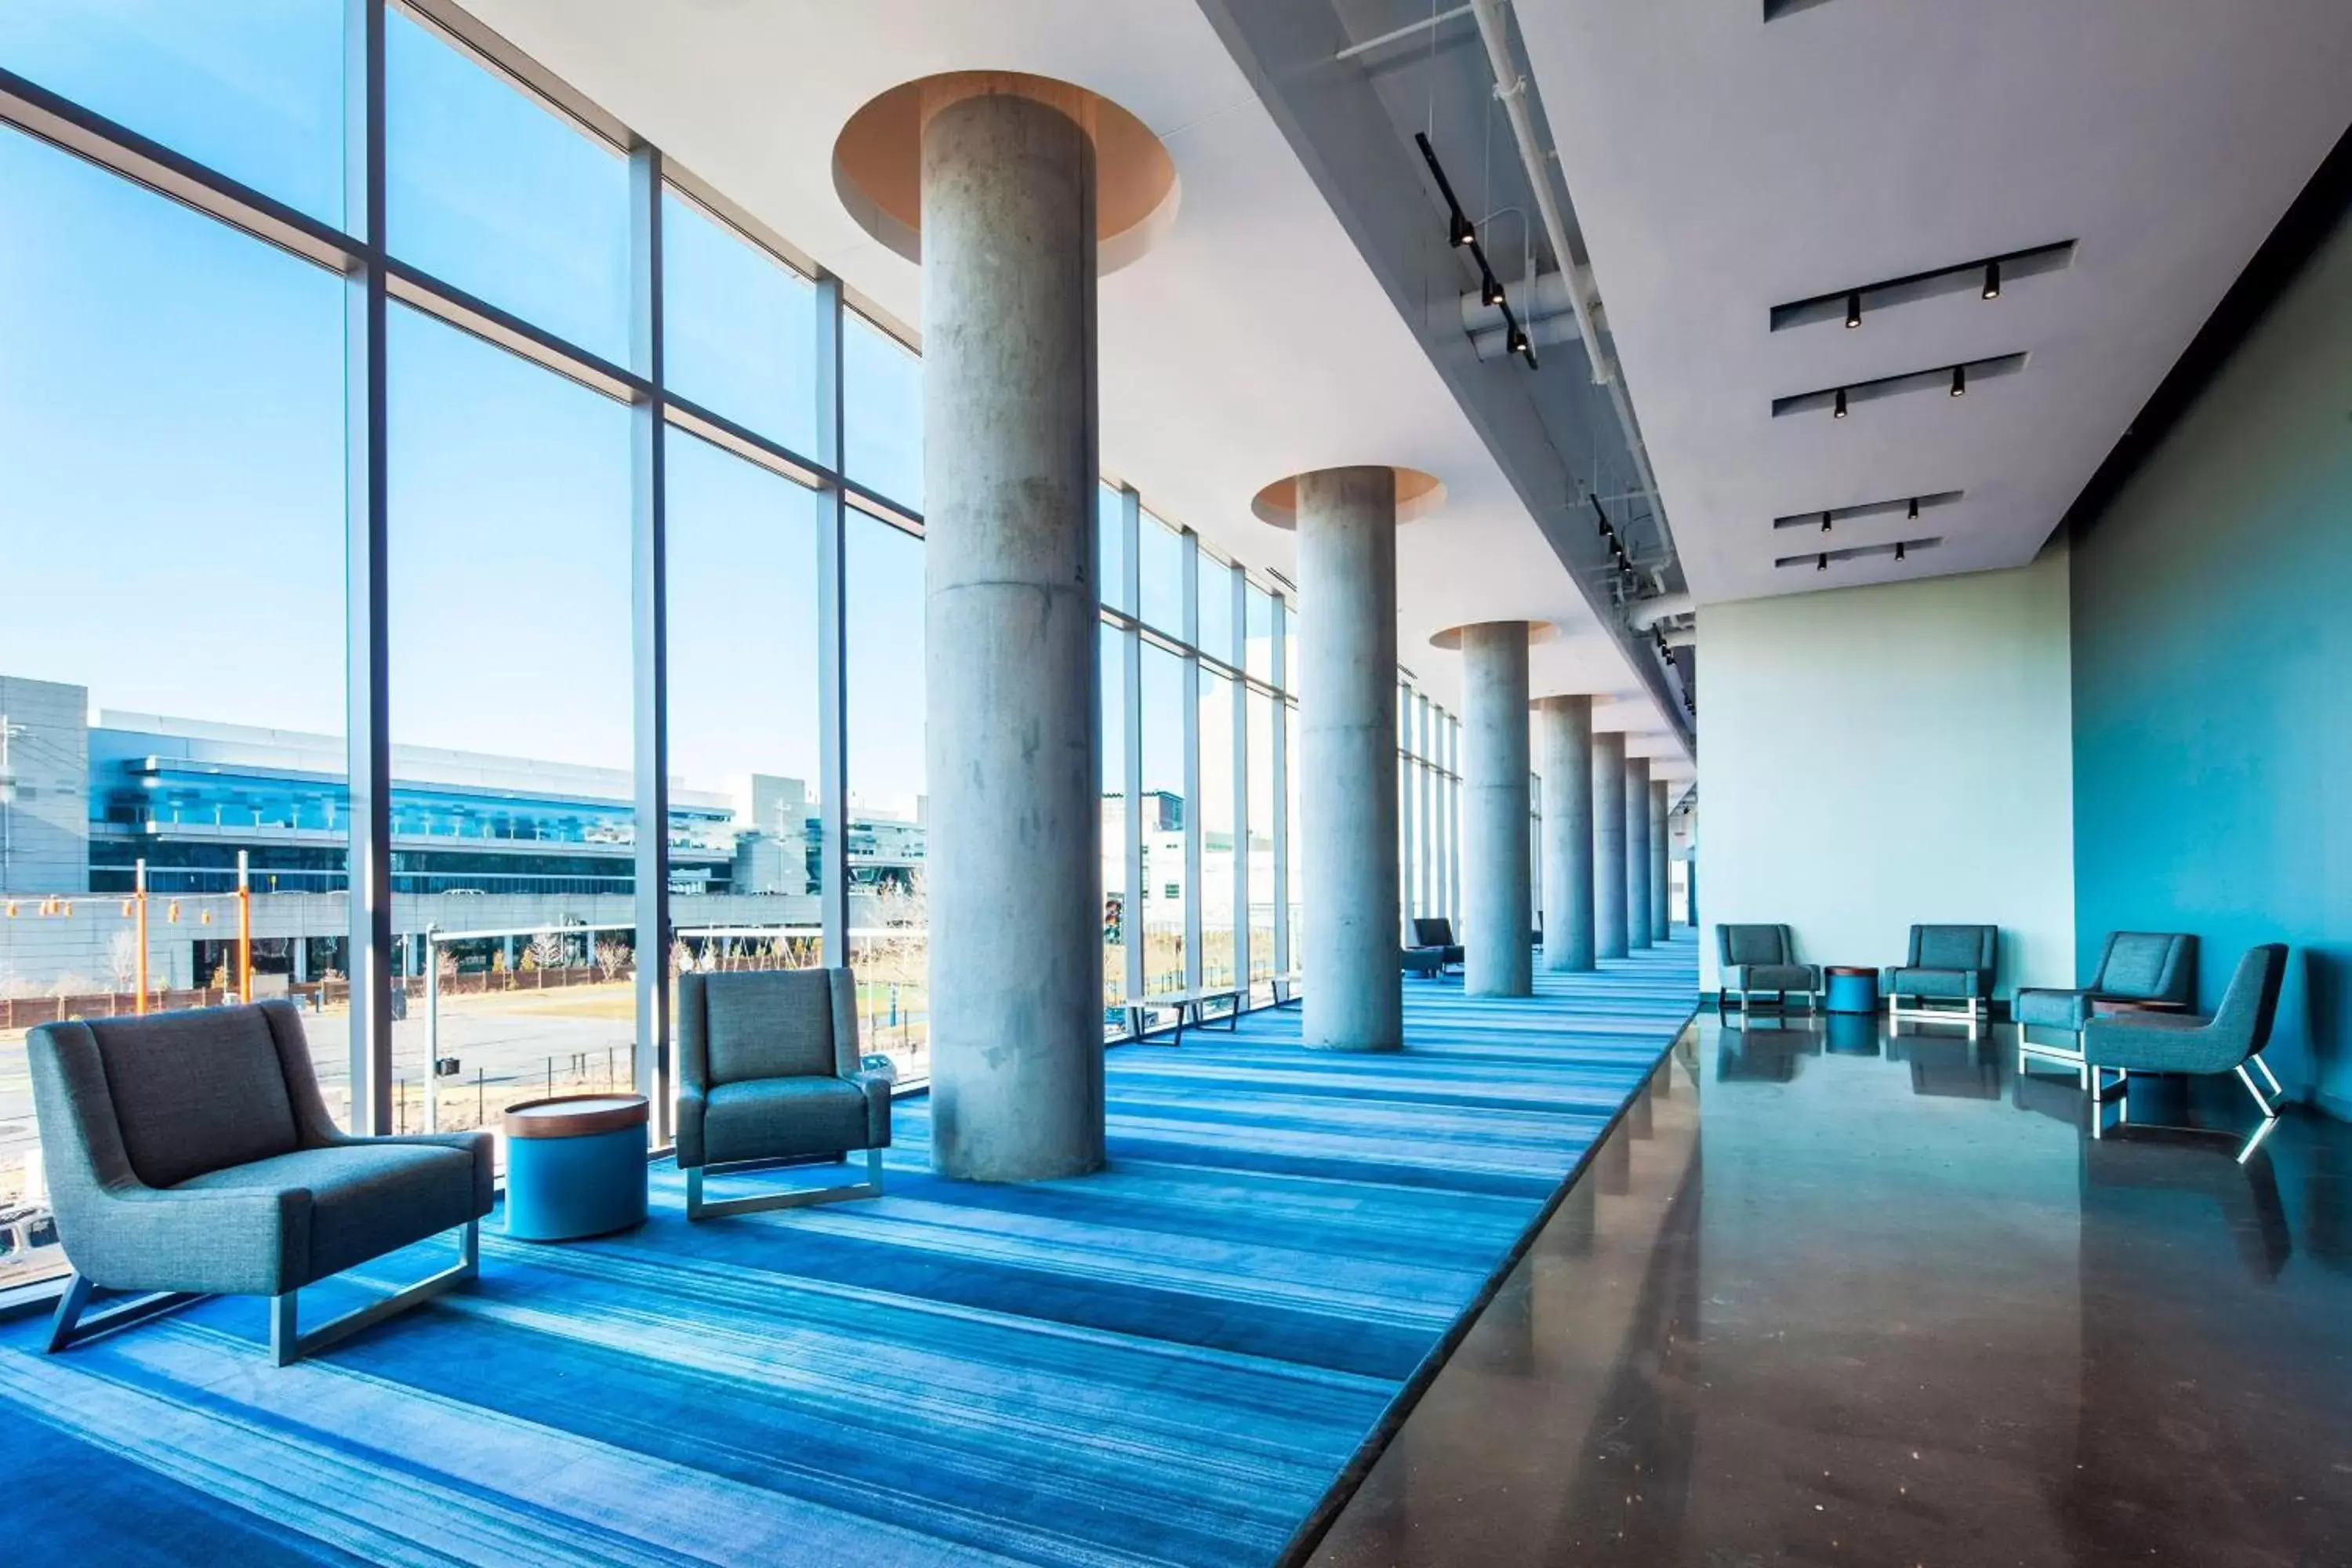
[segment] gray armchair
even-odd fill
[[[74,1271],[50,1331],[49,1351],[157,1315],[207,1293],[270,1295],[272,1359],[281,1366],[477,1275],[479,1220],[493,1207],[493,1139],[487,1131],[367,1139],[342,1134],[326,1114],[297,1009],[286,1000],[257,1005],[44,1026],[30,1032],[28,1052],[40,1136],[60,1238]],[[299,1288],[445,1231],[462,1227],[457,1265],[303,1335],[296,1310]],[[99,1289],[142,1293],[139,1299],[88,1311]]]
[[[2284,1099],[2283,1087],[2261,1057],[2269,1041],[2285,970],[2286,946],[2273,943],[2254,947],[2242,957],[2216,1012],[2209,1017],[2163,1013],[2135,1013],[2092,1017],[2084,1031],[2084,1061],[2095,1093],[2093,1135],[2100,1135],[2100,1106],[2110,1099],[2107,1070],[2117,1074],[2116,1093],[2132,1071],[2212,1076],[2233,1074],[2254,1100],[2266,1125],[2276,1117]],[[2248,1070],[2251,1064],[2269,1085],[2267,1094]]]
[[[1445,966],[1460,966],[1465,961],[1465,949],[1455,939],[1451,921],[1442,917],[1416,917],[1412,921],[1414,935],[1412,951],[1437,953],[1441,970]]]
[[[1910,929],[1906,963],[1883,971],[1881,985],[1886,1000],[1890,1030],[1903,1020],[1966,1024],[1971,1041],[1990,1017],[1998,964],[1998,927],[1990,925],[1913,925]]]
[[[1717,926],[1719,977],[1717,1005],[1719,1018],[1732,993],[1738,993],[1742,1018],[1749,1014],[1751,993],[1772,992],[1776,1004],[1785,1012],[1788,993],[1801,991],[1807,994],[1809,1011],[1821,1011],[1822,973],[1818,966],[1798,962],[1790,926],[1783,924],[1723,924]]]
[[[2134,1001],[2184,1011],[2193,1008],[2197,978],[2197,938],[2190,934],[2118,931],[2107,935],[2098,966],[2087,986],[2073,989],[2020,987],[2012,1001],[2012,1014],[2018,1026],[2019,1071],[2026,1071],[2029,1057],[2065,1061],[2086,1085],[2089,1072],[2083,1063],[2082,1034],[2093,1016],[2095,1002]],[[2030,1039],[2030,1029],[2067,1032],[2072,1040],[2066,1047]]]
[[[678,1028],[680,1084],[676,1142],[677,1163],[687,1174],[688,1218],[882,1195],[881,1151],[891,1143],[890,1080],[886,1074],[860,1072],[855,984],[847,967],[680,976]],[[702,1194],[706,1169],[820,1156],[842,1161],[859,1149],[866,1152],[866,1181],[817,1191],[790,1190],[706,1203]]]

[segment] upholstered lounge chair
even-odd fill
[[[272,1359],[281,1366],[477,1275],[479,1220],[493,1207],[493,1136],[483,1131],[373,1138],[346,1136],[328,1118],[296,1007],[274,1000],[257,1005],[41,1026],[27,1045],[41,1141],[61,1242],[74,1271],[52,1324],[50,1352],[215,1293],[270,1296]],[[461,1229],[456,1266],[302,1334],[296,1308],[300,1288],[446,1230]],[[88,1312],[99,1289],[141,1293],[139,1299]]]
[[[1890,1029],[1904,1020],[1965,1024],[1972,1041],[1990,1017],[1990,1005],[1997,976],[1998,927],[1990,925],[1913,925],[1910,931],[1906,963],[1883,971],[1881,987],[1886,1000]]]
[[[2083,1061],[2082,1036],[2099,1001],[2125,1001],[2160,1004],[2164,1010],[2188,1011],[2194,1006],[2197,974],[2197,938],[2190,934],[2118,931],[2107,935],[2098,966],[2087,985],[2079,989],[2019,988],[2012,1001],[2012,1015],[2018,1026],[2019,1072],[2027,1070],[2029,1058],[2038,1058],[2064,1062],[2086,1086],[2089,1073]],[[2071,1037],[2065,1046],[2031,1039],[2029,1030],[2064,1031]]]
[[[1752,993],[1771,993],[1778,1007],[1785,1011],[1790,992],[1806,993],[1809,1011],[1820,1012],[1823,980],[1819,966],[1798,962],[1791,928],[1784,924],[1723,924],[1717,926],[1719,984],[1717,994],[1718,1017],[1722,1015],[1730,997],[1737,993],[1743,1019],[1748,1015]]]
[[[2209,1017],[2161,1013],[2133,1013],[2092,1017],[2084,1030],[2084,1058],[2094,1093],[2093,1135],[2101,1135],[2104,1106],[2125,1093],[2125,1081],[2131,1072],[2216,1076],[2233,1073],[2260,1110],[2264,1123],[2244,1152],[2250,1153],[2283,1104],[2283,1087],[2261,1057],[2269,1041],[2284,973],[2287,948],[2281,944],[2264,944],[2250,950],[2242,959],[2215,1013]],[[2257,1083],[2250,1066],[2260,1073],[2268,1089]],[[2111,1085],[2105,1076],[2111,1071],[2117,1076]]]
[[[1465,948],[1456,942],[1451,921],[1445,918],[1418,917],[1412,920],[1415,950],[1437,952],[1442,966],[1459,966],[1465,963]]]
[[[855,984],[847,967],[683,975],[679,985],[679,1091],[676,1161],[687,1175],[688,1218],[882,1195],[882,1152],[891,1142],[889,1076],[860,1071]],[[866,1152],[866,1182],[818,1190],[791,1189],[705,1203],[705,1172],[719,1167],[815,1157],[843,1160],[856,1150]]]

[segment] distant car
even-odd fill
[[[13,1204],[0,1207],[0,1286],[55,1271],[59,1243],[53,1215],[46,1205]]]
[[[477,888],[462,887],[445,889],[444,896],[487,896],[487,889]]]

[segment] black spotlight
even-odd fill
[[[2000,264],[1997,259],[1987,263],[1981,298],[1988,300],[1997,300],[2000,293]]]
[[[1817,571],[1826,571],[1828,564],[1828,557],[1826,552],[1822,552],[1817,558]]]
[[[1907,514],[1907,520],[1916,521],[1919,516],[1919,502],[1917,497],[1912,497],[1909,501]]]
[[[1862,322],[1861,295],[1858,290],[1849,292],[1846,301],[1845,327],[1850,330],[1858,328]]]
[[[1821,531],[1826,532],[1832,531],[1832,520],[1831,511],[1825,510],[1822,513]]]
[[[1895,548],[1894,554],[1895,562],[1901,563],[1906,560],[1906,547],[1905,542],[1898,542]]]
[[[1505,299],[1504,288],[1490,273],[1483,280],[1481,297],[1484,305],[1490,308],[1501,305]]]
[[[1836,391],[1832,412],[1833,418],[1842,419],[1847,417],[1848,411],[1846,389],[1841,388]]]
[[[1953,368],[1949,394],[1953,397],[1959,397],[1965,395],[1966,390],[1965,365],[1955,365]]]
[[[1475,228],[1465,215],[1455,211],[1451,216],[1449,230],[1449,242],[1452,247],[1458,248],[1471,245],[1475,239]]]
[[[1507,352],[1526,357],[1532,361],[1531,345],[1528,335],[1524,329],[1514,327],[1507,341]]]

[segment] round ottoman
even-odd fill
[[[502,1118],[507,1147],[506,1235],[518,1239],[538,1241],[574,1239],[625,1229],[644,1222],[647,1215],[647,1100],[637,1094],[571,1095],[523,1102],[508,1108]]]
[[[1878,1005],[1877,970],[1857,966],[1829,966],[1825,968],[1826,984],[1825,1010],[1832,1014],[1874,1014]]]

